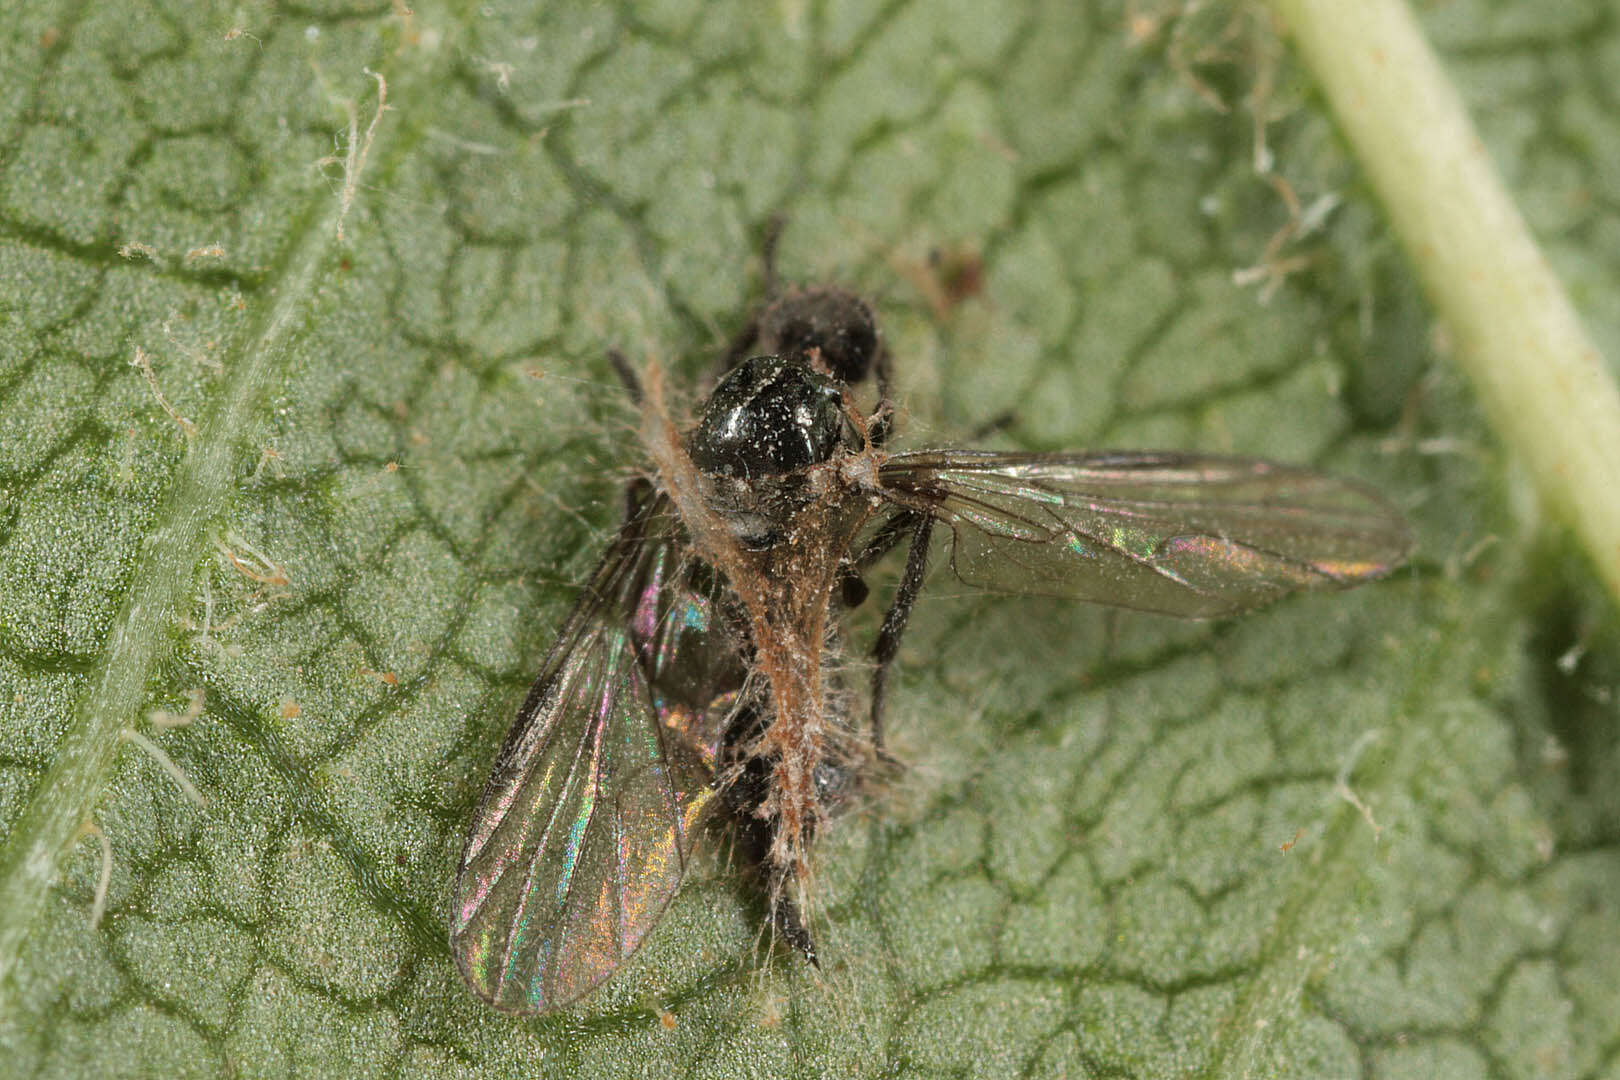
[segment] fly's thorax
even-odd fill
[[[868,447],[860,452],[841,455],[836,462],[838,480],[845,490],[859,494],[874,506],[881,502],[884,494],[879,477],[879,470],[888,456],[874,447]]]
[[[795,528],[796,519],[828,501],[837,480],[823,469],[865,449],[865,440],[847,412],[844,384],[815,369],[801,356],[758,356],[745,361],[727,375],[710,396],[697,427],[687,436],[687,452],[700,475],[703,502],[728,525],[737,543],[747,550],[765,550],[783,542]]]
[[[699,473],[699,491],[706,505],[727,528],[738,545],[746,551],[767,551],[779,545],[788,537],[794,517],[813,499],[806,477],[800,473],[754,479],[713,473]]]
[[[688,451],[696,467],[705,474],[757,481],[826,463],[842,451],[860,449],[864,442],[845,411],[843,383],[814,369],[802,356],[756,356],[741,363],[722,380],[708,400],[697,428],[688,436]]]
[[[863,485],[845,475],[844,463],[867,456],[845,452],[832,462],[785,475],[745,478],[700,473],[699,489],[707,507],[727,526],[738,545],[748,552],[776,552],[778,560],[792,557],[792,549],[808,547],[814,549],[848,535],[847,519],[867,516],[871,510]],[[803,551],[813,562],[820,558],[812,551]]]

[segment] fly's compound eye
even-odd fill
[[[760,316],[759,344],[763,352],[787,356],[804,356],[818,349],[822,364],[835,379],[849,383],[861,382],[870,374],[878,347],[876,320],[869,305],[859,297],[840,289],[823,287],[791,292],[771,304]]]
[[[728,374],[711,395],[698,428],[691,435],[688,449],[694,463],[705,473],[745,478],[784,474],[828,461],[840,448],[849,445],[852,435],[844,410],[841,385],[792,357],[762,356],[747,360]]]

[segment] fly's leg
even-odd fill
[[[860,606],[870,593],[862,575],[869,567],[901,543],[916,527],[916,514],[912,511],[900,511],[888,518],[871,537],[859,554],[842,562],[839,573],[839,595],[844,608],[852,609]]]
[[[742,361],[748,357],[758,339],[759,329],[759,311],[756,310],[721,355],[711,376],[714,381],[722,378]]]
[[[986,420],[973,429],[969,436],[969,441],[976,442],[1007,430],[1017,421],[1017,415],[1013,410],[1008,409]]]
[[[607,358],[616,375],[620,380],[633,404],[639,407],[643,401],[643,392],[639,376],[623,353],[616,349],[608,349]]]
[[[775,830],[773,821],[762,819],[751,813],[738,813],[737,847],[744,859],[759,867],[764,882],[773,930],[785,942],[803,955],[808,962],[819,968],[819,962],[814,942],[797,904],[792,900],[785,875],[769,868],[768,860]]]
[[[883,717],[887,672],[898,652],[900,641],[925,578],[933,518],[929,513],[916,514],[904,573],[884,619],[874,646],[873,655],[876,665],[873,674],[871,698],[871,729],[874,748],[881,754],[883,747]]]
[[[873,374],[878,394],[878,402],[867,422],[868,438],[873,446],[881,447],[886,444],[893,431],[894,404],[891,394],[889,356],[887,348],[880,342],[873,358]]]
[[[761,247],[765,303],[756,308],[747,321],[722,354],[713,375],[715,379],[721,378],[748,356],[758,340],[761,314],[778,293],[779,285],[775,264],[778,241],[785,225],[785,216],[779,213],[774,215],[767,221]]]
[[[625,488],[626,509],[622,531],[639,530],[642,512],[651,502],[654,492],[651,482],[646,477],[637,477],[628,482]],[[622,383],[633,404],[639,407],[643,400],[643,392],[639,376],[623,353],[616,349],[610,349],[606,355],[610,365]]]
[[[796,905],[785,892],[781,892],[772,903],[772,919],[775,930],[789,945],[801,953],[810,964],[819,969],[819,963],[813,939]]]
[[[819,968],[815,945],[800,910],[791,897],[787,872],[771,863],[770,855],[781,824],[776,817],[759,814],[770,792],[775,759],[750,752],[763,732],[764,721],[756,707],[744,706],[732,720],[722,741],[720,776],[729,777],[720,788],[720,798],[736,820],[736,847],[743,860],[756,869],[763,884],[775,933]]]
[[[626,524],[637,520],[654,495],[653,485],[646,477],[636,477],[627,482],[625,489],[626,510],[624,520]]]
[[[762,273],[766,299],[776,298],[779,291],[779,281],[776,270],[776,254],[779,241],[786,224],[787,218],[783,212],[776,212],[767,220],[761,245]]]

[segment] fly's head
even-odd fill
[[[688,437],[688,453],[707,483],[706,494],[713,508],[730,522],[742,546],[757,550],[776,544],[791,517],[815,496],[815,469],[863,449],[866,441],[852,420],[842,382],[814,368],[809,357],[793,354],[753,357],[738,365],[722,380],[708,400],[697,428]]]
[[[875,316],[867,302],[854,294],[830,285],[792,290],[771,303],[758,317],[758,344],[762,353],[806,357],[820,370],[845,383],[862,383],[872,372],[880,346]]]

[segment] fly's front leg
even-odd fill
[[[654,492],[651,482],[644,477],[637,477],[628,482],[625,489],[625,511],[624,522],[626,527],[637,521],[643,510],[649,504]],[[643,400],[643,392],[639,377],[625,355],[617,349],[609,349],[606,358],[624,386],[633,404],[639,407]]]
[[[741,362],[748,357],[758,339],[759,331],[759,312],[755,311],[749,318],[746,324],[733,339],[721,356],[711,377],[715,380],[721,379]]]
[[[761,314],[778,293],[779,283],[776,271],[776,250],[786,219],[782,214],[775,214],[767,221],[761,246],[762,272],[765,302],[750,315],[747,322],[734,338],[720,357],[714,376],[717,380],[723,377],[750,354],[759,338]]]
[[[646,477],[636,477],[627,482],[625,489],[625,509],[624,522],[628,524],[637,520],[650,502],[654,494],[654,487]]]
[[[916,513],[908,515],[914,519],[905,570],[884,619],[874,646],[873,654],[876,665],[873,674],[871,701],[871,728],[874,747],[881,753],[883,746],[883,713],[887,672],[898,652],[900,641],[925,578],[933,518],[929,513]],[[890,521],[900,520],[902,514]]]
[[[764,288],[767,301],[776,297],[779,290],[779,281],[776,270],[776,254],[780,238],[786,224],[787,218],[786,214],[780,211],[771,215],[766,223],[761,245],[762,273]]]
[[[643,401],[643,392],[639,376],[623,353],[617,349],[608,349],[607,358],[616,375],[620,380],[633,404],[639,407]]]
[[[891,394],[889,356],[887,348],[880,342],[873,360],[873,374],[878,394],[878,402],[867,424],[868,437],[873,446],[881,447],[886,444],[893,431],[894,403]]]

